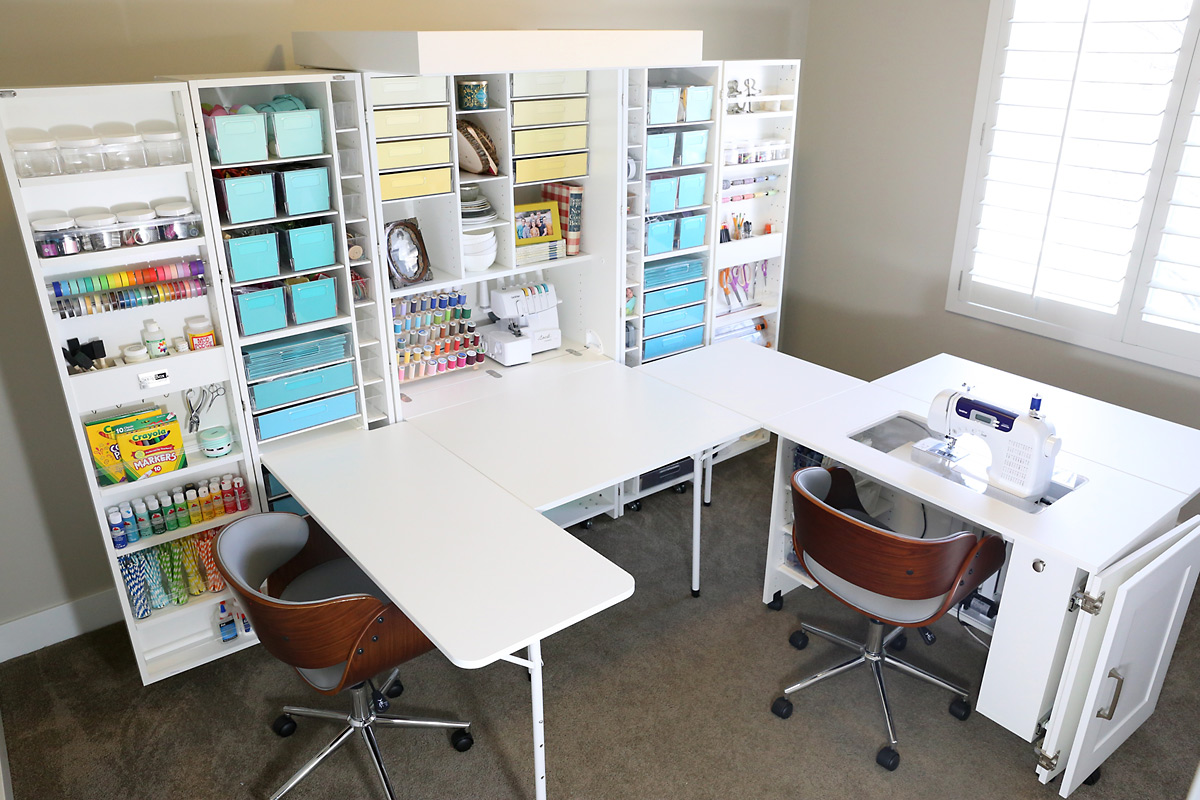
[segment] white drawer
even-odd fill
[[[512,77],[512,97],[522,97],[585,93],[587,89],[587,72],[582,70],[569,71],[535,72],[514,73]]]
[[[447,98],[446,79],[441,76],[406,76],[394,77],[371,78],[370,82],[372,102],[374,106],[400,105],[409,104],[445,102]]]

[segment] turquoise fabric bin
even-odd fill
[[[679,220],[679,238],[678,249],[685,249],[702,246],[704,242],[707,223],[707,214],[696,214],[691,216],[683,217]]]
[[[678,178],[671,177],[650,180],[648,190],[647,213],[657,213],[673,211],[676,206],[676,199],[678,192]]]
[[[306,109],[294,111],[267,113],[267,130],[271,153],[279,157],[295,157],[320,154],[324,151],[321,113],[320,109]]]
[[[270,172],[246,176],[220,179],[219,183],[225,200],[227,222],[235,224],[273,218],[276,214],[276,204],[273,175]]]
[[[280,264],[277,232],[272,232],[264,234],[236,237],[225,241],[233,281],[249,281],[278,275],[280,271]]]
[[[352,391],[345,394],[301,404],[293,407],[263,414],[255,417],[255,423],[258,430],[260,440],[268,439],[352,416],[358,412],[357,393]]]
[[[650,170],[673,166],[676,138],[676,132],[663,133],[651,134],[646,135],[645,169]]]
[[[260,411],[326,394],[354,386],[354,377],[353,364],[346,362],[249,386],[255,410]],[[282,492],[271,492],[277,494]]]
[[[645,314],[649,314],[666,309],[701,302],[705,295],[705,280],[695,282],[644,293],[643,308]]]
[[[706,173],[681,175],[678,180],[678,197],[677,208],[685,208],[702,205],[705,203]]]
[[[286,231],[286,238],[291,266],[294,271],[330,266],[335,263],[335,254],[332,222],[317,225],[295,228]]]
[[[203,118],[211,157],[216,163],[229,164],[253,161],[261,161],[267,159],[267,142],[265,116],[258,114],[235,114],[231,115]]]
[[[308,512],[300,504],[294,497],[288,496],[269,501],[270,510],[274,512],[291,513],[300,516],[307,516]]]
[[[669,260],[658,262],[652,266],[648,266],[644,269],[643,286],[647,291],[657,287],[702,278],[704,274],[704,262],[698,258],[686,258],[679,260]]]
[[[676,219],[646,222],[646,234],[645,255],[655,255],[667,252],[674,249],[674,245],[676,226]]]
[[[286,327],[287,323],[284,298],[284,291],[282,287],[271,288],[234,295],[238,313],[239,321],[243,336],[248,336]]]
[[[708,148],[709,130],[703,130],[685,131],[680,134],[680,155],[679,164],[683,166],[702,164],[706,162],[708,157]]]
[[[305,169],[285,170],[278,173],[284,211],[288,215],[298,215],[330,210],[330,197],[329,172],[327,167],[315,167]]]
[[[334,278],[324,278],[303,283],[291,284],[285,287],[287,291],[291,316],[294,324],[304,324],[334,317],[337,313],[336,292],[336,284]]]
[[[649,125],[676,123],[679,119],[680,87],[648,87],[648,114],[647,119]]]
[[[265,476],[268,489],[268,495],[273,496],[287,494],[288,490],[269,471]]]
[[[684,107],[684,113],[681,121],[689,122],[708,121],[712,118],[714,87],[710,86],[688,86],[683,89],[681,96],[681,101]]]
[[[645,317],[643,324],[643,337],[649,337],[680,329],[703,324],[705,305],[701,303],[695,305]]]
[[[704,328],[701,326],[654,338],[645,340],[643,347],[643,359],[648,360],[702,345]]]

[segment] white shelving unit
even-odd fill
[[[78,458],[87,474],[97,527],[115,583],[141,678],[148,684],[256,643],[255,635],[244,633],[230,643],[221,642],[213,617],[217,603],[232,596],[226,591],[186,595],[139,618],[122,577],[122,559],[214,530],[259,508],[252,446],[240,405],[234,337],[226,309],[222,274],[215,263],[220,228],[208,214],[208,190],[186,84],[166,83],[0,90],[0,126],[6,135],[0,151],[33,281],[47,289],[36,301],[43,309],[47,336],[42,354],[56,361],[70,420],[45,420],[45,424],[68,424],[74,434]],[[19,177],[8,141],[24,137],[30,130],[53,133],[75,126],[133,126],[165,121],[181,130],[186,164],[38,177]],[[120,246],[53,257],[39,257],[30,222],[52,216],[71,216],[157,204],[170,200],[190,202],[201,216],[200,236],[137,246]],[[184,436],[185,466],[174,471],[110,485],[100,485],[83,424],[149,403],[176,414]],[[242,475],[252,498],[250,509],[142,538],[122,549],[114,549],[106,510],[141,497],[229,473]],[[218,346],[76,374],[69,371],[61,353],[70,340],[103,340],[108,359],[120,358],[122,345],[139,343],[143,321],[154,318],[170,339],[182,336],[185,317],[207,315],[212,321]],[[194,433],[188,433],[184,391],[212,386],[220,394],[201,416],[200,429],[223,425],[233,433],[234,445],[229,455],[205,458]],[[172,298],[164,275],[153,268],[202,261],[204,294]],[[55,304],[55,281],[77,300],[75,311],[59,313]],[[142,302],[129,290],[137,270]],[[152,288],[159,302],[143,302]]]

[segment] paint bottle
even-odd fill
[[[237,497],[232,487],[232,481],[229,479],[224,479],[221,483],[222,499],[224,510],[226,514],[231,514],[236,513],[238,509],[237,502]]]
[[[237,507],[239,511],[244,511],[250,509],[250,499],[244,480],[241,476],[234,476],[232,484],[237,500]]]
[[[172,500],[174,508],[176,521],[179,528],[185,528],[190,526],[191,522],[187,504],[184,495],[182,488],[173,489],[173,495]]]
[[[148,511],[148,516],[151,526],[151,531],[153,535],[163,534],[166,530],[165,521],[160,507],[156,497],[152,496],[146,498],[146,503]]]
[[[212,504],[214,517],[220,517],[224,515],[225,511],[222,492],[218,480],[214,478],[208,486],[209,496],[212,501]]]
[[[123,549],[127,546],[128,542],[124,525],[120,511],[109,514],[110,532],[114,549]]]
[[[119,510],[128,542],[128,535],[132,532],[136,537],[137,529],[136,518],[131,504],[125,502],[120,505]]]
[[[148,536],[152,534],[152,529],[150,523],[146,504],[140,499],[134,501],[133,508],[135,515],[137,527],[137,535],[128,537],[131,543],[137,541],[144,536]]]
[[[167,338],[155,320],[147,320],[144,324],[142,335],[143,342],[151,359],[169,355]]]
[[[160,506],[163,511],[163,516],[166,529],[168,532],[178,530],[178,524],[174,502],[168,493],[164,491],[159,493],[158,497]]]
[[[212,502],[209,494],[207,485],[201,484],[197,491],[198,499],[201,509],[203,521],[211,521],[214,517]]]
[[[193,489],[186,490],[186,498],[190,522],[193,526],[199,524],[204,520],[200,502],[198,498],[197,491]]]

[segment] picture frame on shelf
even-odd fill
[[[562,234],[557,202],[551,201],[519,205],[514,208],[514,228],[517,247],[562,239]]]
[[[432,279],[427,252],[419,226],[416,219],[406,219],[391,222],[386,225],[384,237],[385,241],[390,280],[394,289],[399,289]]]

